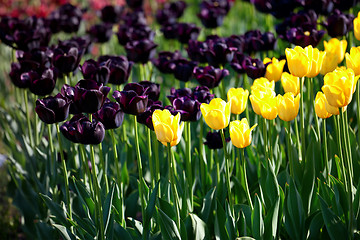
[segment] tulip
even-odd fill
[[[337,68],[338,64],[338,56],[333,52],[326,52],[321,68],[320,72],[323,76],[324,75],[335,70]]]
[[[197,101],[192,99],[191,97],[185,96],[183,97],[177,98],[172,102],[173,110],[174,113],[180,113],[181,115],[181,121],[197,121],[199,120],[201,116],[200,107],[201,103]]]
[[[353,26],[353,20],[354,16],[351,14],[345,14],[338,10],[339,9],[334,9],[336,10],[329,16],[328,16],[327,20],[324,24],[327,30],[329,36],[334,37],[338,37],[345,36],[348,32],[352,30]]]
[[[211,89],[218,86],[223,78],[228,75],[229,75],[229,71],[227,69],[223,69],[215,68],[212,66],[207,66],[205,67],[195,67],[193,72],[196,79],[200,84],[200,85],[205,86]]]
[[[145,93],[146,88],[145,90],[140,84],[136,83],[129,83],[124,87],[123,91],[115,91],[113,94],[114,99],[119,103],[122,110],[126,113],[134,115],[137,115],[144,112],[146,109],[148,101],[148,97]]]
[[[23,83],[29,81],[30,85],[29,88],[31,92],[37,95],[44,96],[49,94],[54,90],[56,82],[57,77],[53,70],[54,69],[45,69],[44,72],[39,73],[35,71],[32,71],[21,74],[20,78],[21,78]],[[27,79],[29,80],[24,80]]]
[[[360,13],[359,11],[357,17],[353,20],[354,34],[356,39],[359,40],[360,40]]]
[[[143,4],[143,0],[126,0],[126,2],[128,6],[129,7],[134,10],[137,9],[141,9]]]
[[[250,58],[245,58],[245,59],[242,64],[243,67],[245,71],[248,76],[249,77],[253,79],[264,77],[266,72],[266,67],[264,63],[259,59],[253,59],[249,57]]]
[[[196,24],[190,23],[178,23],[176,28],[177,32],[176,37],[179,42],[183,44],[187,44],[190,40],[197,40],[198,37],[200,33],[200,28],[195,25]]]
[[[213,132],[209,131],[206,136],[206,141],[203,143],[208,146],[209,149],[222,149],[223,147],[223,145],[221,136],[220,131],[215,131]],[[228,142],[231,140],[227,138],[225,141]]]
[[[205,51],[207,48],[207,43],[203,42],[190,40],[188,43],[188,48],[186,49],[188,54],[188,56],[191,60],[202,63],[206,63],[207,61],[207,59],[205,55]]]
[[[193,98],[201,103],[210,103],[210,101],[214,98],[214,94],[211,94],[209,89],[205,86],[198,86],[193,89]]]
[[[156,13],[156,18],[157,22],[161,25],[175,23],[179,17],[180,18],[182,16],[184,11],[187,6],[187,4],[183,1],[177,1],[175,2],[166,2],[163,7],[162,9],[158,9]]]
[[[251,57],[248,56],[243,54],[244,53],[236,52],[230,65],[233,69],[235,71],[239,74],[245,73],[245,70],[243,66],[243,63],[247,61],[245,60]]]
[[[196,62],[185,60],[187,59],[180,58],[182,59],[174,60],[175,66],[175,68],[173,72],[176,79],[177,79],[183,82],[187,82],[191,79],[193,75],[194,69],[196,66],[197,65]]]
[[[179,51],[171,52],[170,52],[163,51],[158,53],[158,57],[157,59],[153,59],[151,60],[152,62],[159,71],[163,73],[173,73],[174,69],[175,69],[176,65],[174,62],[174,61],[182,58],[180,53]]]
[[[302,47],[305,47],[310,45],[314,47],[318,45],[326,31],[322,30],[318,30],[315,28],[311,28],[307,30],[306,31],[307,28],[298,27],[294,27],[286,31],[286,37],[289,42]]]
[[[251,133],[253,129],[258,125],[256,124],[250,128],[248,122],[246,118],[244,118],[240,120],[242,121],[236,120],[231,122],[230,125],[230,137],[233,144],[235,146],[238,148],[244,148],[250,145],[252,138]]]
[[[149,59],[153,58],[153,57],[155,53],[155,49],[157,46],[153,41],[146,39],[142,40],[129,42],[125,45],[125,49],[129,60],[137,63],[141,63],[143,64],[147,63]]]
[[[346,65],[347,67],[352,69],[354,72],[356,76],[360,74],[360,47],[352,47],[350,50],[350,54],[348,53],[345,54],[346,61]]]
[[[270,81],[274,81],[276,82],[280,80],[282,72],[283,72],[284,66],[286,62],[286,60],[279,60],[273,57],[272,59],[266,58],[263,61],[263,62],[266,66],[267,63],[265,77],[266,78]]]
[[[91,27],[87,32],[90,36],[93,41],[94,42],[99,43],[103,43],[108,42],[111,38],[113,33],[112,28],[112,24],[104,23],[102,24],[96,24],[92,26]]]
[[[237,49],[233,47],[228,46],[225,41],[225,40],[216,36],[213,38],[208,38],[206,41],[208,47],[204,50],[205,56],[209,65],[216,67],[222,66],[232,61],[234,54]]]
[[[70,101],[60,93],[53,97],[52,96],[37,100],[35,110],[39,117],[42,121],[48,124],[51,124],[64,121],[68,116],[69,113]]]
[[[155,34],[149,26],[145,25],[129,25],[121,24],[119,27],[117,34],[118,41],[121,45],[125,46],[128,43],[132,41],[138,41],[146,39],[153,40]]]
[[[68,3],[63,5],[56,10],[51,13],[47,19],[48,19],[51,30],[54,34],[60,31],[63,31],[67,33],[77,32],[79,28],[81,21],[82,17],[82,13],[81,9]]]
[[[336,38],[333,38],[328,41],[330,42],[324,41],[324,46],[326,54],[326,55],[328,54],[330,53],[336,56],[336,62],[337,64],[341,63],[344,58],[347,46],[347,41],[345,40],[341,40],[341,41]],[[325,60],[326,58],[326,56],[325,55]]]
[[[232,88],[228,90],[227,94],[227,98],[228,102],[231,102],[231,113],[236,114],[241,114],[245,109],[246,108],[249,94],[249,91],[242,88]]]
[[[252,92],[257,91],[267,91],[268,89],[272,91],[274,91],[275,87],[275,83],[274,81],[270,81],[266,78],[262,77],[254,80],[253,85],[251,87]]]
[[[138,122],[147,126],[150,130],[154,131],[154,129],[152,121],[152,116],[153,112],[157,109],[163,110],[164,108],[161,101],[157,101],[153,102],[154,101],[150,100],[148,102],[147,108],[144,112],[137,115],[137,122]]]
[[[259,115],[266,119],[271,120],[275,119],[277,117],[278,113],[277,99],[274,92],[270,89],[266,89],[265,91],[255,91],[250,95],[250,99],[254,112]]]
[[[100,110],[93,114],[94,118],[103,124],[106,130],[109,129],[114,129],[119,127],[122,123],[124,118],[124,114],[120,107],[120,105],[116,102],[112,102],[108,99],[106,99],[104,104]]]
[[[311,68],[312,59],[307,55],[308,51],[299,46],[297,46],[293,49],[286,48],[285,52],[289,69],[291,74],[298,77],[303,77],[307,75],[310,72]]]
[[[180,141],[184,126],[184,122],[180,124],[180,113],[179,113],[175,116],[172,115],[169,110],[166,109],[162,110],[157,110],[159,109],[155,110],[152,116],[152,120],[154,128],[155,133],[157,138],[162,144],[166,146],[168,142],[169,144],[170,142],[170,146],[174,146],[178,144]]]
[[[297,114],[298,116],[300,99],[300,94],[299,94],[295,97],[293,93],[289,92],[282,95],[284,96],[280,95],[277,96],[278,106],[278,110],[279,118],[284,121],[291,121],[296,118]]]
[[[220,98],[215,98],[211,100],[209,104],[203,103],[200,107],[201,112],[205,120],[205,121],[209,127],[215,130],[218,130],[223,129],[228,126],[230,120],[231,108],[231,104],[230,102],[226,102]]]
[[[290,92],[291,92],[295,95],[299,94],[300,92],[300,78],[292,75],[286,72],[283,72],[281,78],[281,82],[285,93]]]
[[[121,6],[117,6],[107,5],[103,7],[100,12],[100,17],[103,23],[110,23],[114,24],[119,22],[121,18],[124,8]]]
[[[138,83],[145,89],[144,94],[147,95],[149,100],[156,101],[159,99],[160,91],[160,86],[159,84],[148,81],[142,81]]]
[[[339,68],[334,71],[329,73],[324,76],[324,85],[321,90],[323,91],[329,104],[334,107],[338,108],[347,106],[351,102],[353,94],[356,88],[356,84],[358,80],[359,76],[355,77],[354,71],[350,68],[346,70]]]
[[[70,43],[61,42],[58,46],[58,47],[54,49],[53,62],[55,67],[62,73],[67,74],[74,71],[78,66],[80,62],[82,55],[82,51],[79,47],[74,45]]]
[[[89,59],[84,62],[82,66],[80,64],[79,68],[85,79],[91,79],[96,81],[97,83],[102,84],[107,84],[107,83],[109,79],[110,69],[109,71],[108,64],[110,62],[105,62],[99,63],[92,59]]]
[[[109,73],[109,83],[117,85],[125,84],[130,76],[133,63],[128,61],[128,59],[124,56],[110,56],[106,55],[104,56],[100,56],[98,60],[99,64],[108,66],[110,72]]]
[[[311,47],[313,46],[309,46],[304,49],[308,51],[308,54],[307,54],[311,61],[311,67],[310,72],[305,76],[311,78],[312,78],[317,76],[320,72],[321,67],[326,53],[322,51],[320,51],[316,48]]]
[[[319,118],[325,119],[331,117],[332,115],[331,113],[327,111],[326,106],[327,101],[324,93],[320,91],[319,91],[316,96],[315,101],[315,112]],[[329,107],[331,107],[330,104]],[[333,106],[332,108],[334,108]]]

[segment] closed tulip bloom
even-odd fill
[[[356,88],[356,84],[359,77],[355,77],[354,71],[351,69],[347,69],[345,70],[341,68],[338,68],[334,71],[329,73],[324,76],[324,85],[322,88],[327,100],[330,105],[338,108],[347,106],[351,102],[353,94]]]
[[[328,41],[330,42],[324,41],[324,46],[326,54],[328,54],[330,53],[336,56],[337,62],[337,64],[341,63],[344,58],[347,46],[347,41],[345,40],[341,40],[341,41],[336,38],[333,38]]]
[[[281,82],[285,93],[290,92],[291,92],[295,95],[299,94],[300,92],[300,78],[292,75],[286,72],[283,72],[281,78]]]
[[[275,88],[275,83],[274,81],[270,81],[266,78],[262,77],[254,80],[252,87],[251,85],[251,90],[254,91],[266,91],[266,89],[271,89],[273,92]]]
[[[315,112],[319,118],[325,119],[330,117],[333,115],[329,112],[328,112],[325,106],[327,101],[324,93],[320,91],[319,91],[316,96],[315,101]]]
[[[270,81],[274,81],[276,82],[280,80],[282,72],[283,72],[284,66],[286,62],[286,60],[279,60],[273,57],[272,59],[268,58],[266,58],[262,61],[265,65],[268,64],[266,68],[265,78],[266,78]]]
[[[180,141],[184,126],[184,122],[180,124],[180,113],[179,113],[175,116],[172,115],[169,110],[166,109],[162,110],[157,110],[159,109],[155,110],[152,116],[152,120],[154,128],[155,133],[157,138],[162,144],[166,146],[168,142],[172,146],[173,146],[177,145]]]
[[[337,68],[338,64],[338,57],[335,53],[331,52],[326,52],[326,54],[324,58],[324,60],[321,67],[320,73],[323,75],[324,75],[335,70]]]
[[[284,121],[291,121],[297,117],[299,110],[300,94],[299,94],[295,97],[294,93],[289,92],[282,95],[284,96],[280,95],[277,96],[278,104],[278,110],[279,118]]]
[[[299,46],[297,46],[293,49],[286,48],[285,52],[289,70],[292,75],[299,77],[303,77],[307,75],[310,72],[311,68],[311,59],[312,58],[307,55],[308,51],[303,48]]]
[[[256,124],[250,128],[248,122],[246,118],[244,118],[240,120],[242,121],[237,120],[230,123],[230,137],[233,144],[235,146],[238,148],[244,148],[250,145],[252,138],[251,133],[253,129],[258,125]]]
[[[350,54],[348,53],[345,54],[346,61],[346,65],[347,67],[352,69],[354,72],[356,76],[360,74],[360,47],[352,47],[350,50]]]
[[[249,91],[242,88],[231,88],[227,93],[227,98],[228,102],[231,102],[231,113],[236,114],[241,114],[245,109],[247,105],[248,95],[249,97]]]
[[[203,103],[200,107],[201,112],[205,120],[205,121],[209,127],[215,130],[225,129],[228,125],[230,120],[231,108],[231,102],[226,102],[220,98],[215,98],[211,100],[209,104]]]
[[[325,107],[326,111],[333,115],[339,115],[340,113],[339,108],[331,106],[327,100],[325,96]],[[346,106],[342,108],[342,111],[345,112],[347,108],[347,106]]]
[[[250,99],[252,106],[253,109],[256,114],[260,115],[266,119],[271,120],[275,119],[276,118],[278,114],[277,99],[274,92],[269,89],[265,91],[256,91],[251,94],[253,95],[250,95]]]
[[[311,61],[311,67],[310,72],[305,76],[311,78],[312,78],[317,76],[320,72],[323,61],[326,53],[322,51],[320,51],[316,48],[311,47],[313,46],[309,46],[305,48],[308,51],[308,55]]]
[[[360,40],[360,12],[358,12],[358,14],[357,19],[356,17],[353,21],[354,34],[356,39],[359,40]]]

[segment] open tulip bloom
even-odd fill
[[[248,122],[246,118],[241,119],[241,121],[237,120],[230,122],[230,136],[232,144],[238,148],[244,148],[250,145],[251,143],[252,138],[251,133],[257,125],[258,124],[253,125],[250,129]]]
[[[154,128],[155,133],[157,138],[163,145],[167,146],[167,143],[170,143],[171,147],[177,145],[180,141],[184,126],[184,122],[180,124],[180,113],[179,113],[175,116],[172,115],[169,110],[166,109],[162,110],[157,110],[159,109],[155,110],[152,116],[152,120]]]
[[[231,102],[226,102],[220,98],[213,98],[215,99],[211,100],[209,104],[203,103],[200,107],[201,112],[205,120],[209,127],[215,130],[225,129],[228,125],[230,120],[231,108]]]

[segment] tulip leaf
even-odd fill
[[[320,211],[316,212],[311,220],[310,225],[308,229],[308,240],[316,240],[320,238],[321,228],[323,227],[324,223],[322,215]]]
[[[276,238],[279,220],[279,213],[280,201],[280,197],[279,195],[276,201],[272,207],[268,210],[264,220],[265,230],[264,239],[278,239]]]
[[[77,239],[69,230],[69,229],[62,225],[56,224],[52,224],[52,226],[56,228],[61,234],[65,240],[73,240]]]
[[[255,239],[262,239],[264,236],[264,224],[262,212],[262,204],[257,194],[255,197],[254,209],[252,213],[252,232]]]
[[[314,146],[317,145],[312,139],[307,149],[307,152],[306,157],[304,163],[305,167],[304,168],[304,175],[301,188],[301,192],[302,200],[304,204],[304,209],[305,213],[309,213],[310,211],[312,196],[314,188],[315,178],[315,162],[314,164],[315,159],[316,159]]]
[[[230,239],[227,231],[226,230],[226,224],[225,226],[226,220],[226,214],[219,201],[217,201],[217,207],[215,217],[215,221],[214,226],[215,236],[216,236],[220,237],[216,239],[219,239],[224,240],[228,240]]]
[[[189,214],[191,221],[193,238],[190,239],[199,240],[210,239],[209,236],[208,230],[205,222],[196,215],[192,213]]]
[[[128,231],[125,229],[120,225],[115,225],[114,230],[115,234],[117,237],[117,239],[126,240],[133,240],[133,239]]]
[[[340,218],[336,215],[334,213],[329,207],[325,201],[323,200],[321,196],[319,196],[320,201],[321,211],[325,225],[330,237],[333,239],[348,239],[348,233],[344,224]]]
[[[66,216],[66,211],[58,204],[54,202],[51,198],[46,195],[40,193],[40,195],[43,200],[47,206],[50,210],[53,215],[54,213],[55,218],[54,220],[69,228],[70,227],[70,223],[67,221]]]
[[[200,212],[200,217],[205,223],[209,224],[209,222],[212,222],[213,218],[212,214],[215,209],[216,205],[216,186],[209,191],[208,192],[204,198],[202,208]]]
[[[240,236],[248,235],[247,234],[247,226],[245,216],[242,210],[241,212],[240,210],[239,215],[237,222],[236,221],[237,230]]]
[[[154,213],[155,209],[155,205],[158,193],[159,183],[159,181],[155,186],[151,193],[149,201],[145,210],[144,227],[144,231],[145,239],[149,239],[150,233],[150,221]]]
[[[163,239],[168,240],[176,240],[176,239],[180,240],[183,238],[181,238],[179,230],[176,225],[174,221],[160,209],[158,209],[159,217],[159,222]]]
[[[90,194],[85,187],[83,183],[75,179],[75,177],[73,177],[73,182],[76,190],[80,199],[84,206],[84,210],[86,211],[90,211],[91,214],[94,214],[95,208],[95,204],[91,197],[90,198]],[[89,209],[86,209],[87,208]]]
[[[107,232],[109,223],[111,215],[112,201],[113,203],[114,194],[116,186],[116,184],[114,181],[102,207],[103,209],[103,215],[104,229],[105,235]]]

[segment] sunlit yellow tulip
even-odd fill
[[[231,102],[231,112],[234,114],[241,114],[245,109],[246,108],[249,94],[249,91],[242,88],[232,88],[228,90],[227,94],[227,98],[228,102]]]
[[[278,114],[277,103],[277,99],[274,92],[269,89],[269,90],[262,92],[264,91],[257,91],[253,92],[250,96],[250,99],[252,106],[253,109],[256,114],[260,115],[266,119],[271,120],[276,118]]]
[[[298,116],[300,99],[300,94],[299,94],[295,97],[293,93],[289,92],[282,95],[284,96],[280,95],[277,96],[278,110],[278,114],[280,119],[284,121],[291,121],[296,118],[297,114]]]
[[[320,91],[319,91],[316,96],[315,101],[315,112],[319,118],[325,119],[330,117],[333,115],[329,112],[328,112],[325,106],[325,105],[327,101],[324,93]],[[331,107],[333,108],[337,109],[339,108]],[[328,106],[332,107],[330,105]]]
[[[262,77],[254,80],[253,85],[251,87],[252,92],[257,91],[266,91],[266,89],[271,89],[273,91],[275,88],[275,83],[274,81],[270,81],[266,78]]]
[[[205,121],[209,127],[215,130],[219,130],[224,128],[228,126],[230,120],[231,108],[231,102],[226,103],[225,101],[220,98],[215,98],[211,100],[209,104],[204,103],[200,105],[200,109],[205,120]]]
[[[356,39],[360,41],[360,12],[358,12],[357,19],[356,17],[353,21],[354,33]]]
[[[244,118],[240,121],[238,120],[230,122],[230,137],[233,144],[235,146],[238,148],[244,148],[250,145],[252,138],[251,133],[253,129],[258,125],[256,124],[250,128],[248,122],[246,118]]]
[[[311,61],[312,56],[308,56],[308,51],[297,45],[294,49],[286,48],[285,52],[288,65],[288,67],[292,75],[299,77],[303,77],[307,75],[310,71],[311,69],[312,59]]]
[[[343,68],[337,68],[337,69],[329,73],[324,76],[324,85],[322,88],[327,100],[330,105],[337,108],[347,106],[351,102],[353,94],[356,88],[356,83],[359,77],[355,77],[354,71],[352,69],[348,69],[344,70]]]
[[[352,69],[354,72],[356,76],[360,74],[360,46],[358,47],[352,47],[350,50],[350,54],[348,53],[345,54],[346,62],[347,67]]]
[[[335,70],[338,65],[337,60],[338,62],[338,56],[332,52],[327,52],[322,63],[321,69],[320,72],[323,76],[324,75]]]
[[[300,78],[292,75],[286,72],[284,72],[281,77],[281,82],[285,92],[291,92],[295,95],[299,94],[300,92]]]
[[[155,110],[152,116],[152,120],[156,136],[159,141],[166,146],[168,142],[172,146],[174,146],[178,144],[181,138],[181,135],[183,131],[184,126],[184,122],[180,124],[180,113],[179,113],[175,116],[172,115],[169,110],[165,109],[166,110]]]
[[[305,48],[308,52],[308,56],[312,56],[311,59],[311,69],[309,73],[306,76],[310,78],[316,77],[320,72],[321,67],[326,53],[322,51],[320,51],[316,48],[314,48],[310,45]]]
[[[280,60],[280,61],[274,57],[272,59],[268,58],[265,58],[263,61],[264,64],[268,64],[266,68],[265,78],[266,78],[270,81],[274,81],[276,82],[280,80],[286,60]]]
[[[336,58],[336,63],[338,64],[342,62],[344,58],[347,46],[347,41],[345,40],[341,40],[341,41],[336,38],[333,38],[328,41],[330,42],[324,41],[324,46],[326,54],[333,54]]]

